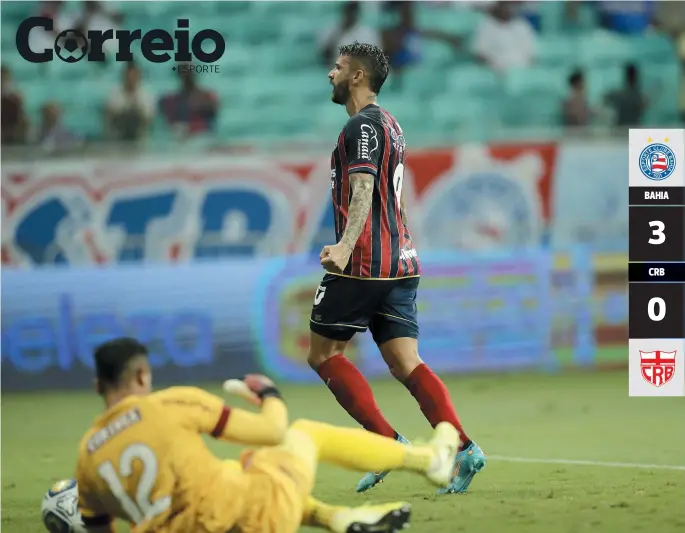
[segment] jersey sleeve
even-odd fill
[[[195,387],[172,387],[153,394],[155,399],[171,412],[172,416],[183,426],[189,430],[217,437],[221,435],[226,426],[231,410],[219,397]]]
[[[220,398],[201,389],[193,387],[173,387],[155,394],[158,401],[174,411],[174,417],[187,429],[210,435],[223,440],[256,446],[280,444],[287,429],[288,419],[285,404],[279,398],[268,398],[263,401],[261,413],[254,413],[237,408],[231,409]]]
[[[380,143],[383,132],[378,129],[380,128],[365,116],[355,115],[349,119],[344,131],[344,142],[348,163],[348,171],[350,174],[355,173],[366,173],[376,177],[381,156]]]

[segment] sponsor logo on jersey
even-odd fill
[[[361,136],[358,142],[358,159],[363,159],[370,160],[372,154],[379,148],[378,136],[374,127],[368,124],[361,124]]]

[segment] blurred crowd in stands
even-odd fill
[[[404,76],[414,75],[407,69],[422,62],[422,42],[439,41],[500,75],[510,69],[535,66],[538,49],[538,33],[541,27],[540,8],[543,2],[482,2],[429,2],[437,7],[462,9],[466,6],[486,13],[468,39],[449,31],[423,28],[417,21],[415,2],[383,2],[381,9],[395,14],[393,25],[382,28],[364,21],[361,2],[346,2],[335,5],[341,14],[338,22],[328,27],[314,28],[323,77],[336,58],[339,45],[355,41],[373,43],[382,46],[392,65],[393,84],[400,84]],[[178,72],[178,88],[165,94],[155,94],[150,88],[155,79],[145,79],[138,64],[130,63],[121,69],[121,81],[103,97],[100,140],[137,140],[149,135],[153,121],[161,119],[165,127],[183,136],[212,131],[220,114],[225,111],[226,103],[189,72]],[[24,104],[22,81],[15,76],[12,65],[2,64],[2,145],[35,144],[50,152],[67,149],[85,141],[85,135],[75,127],[64,122],[62,109],[56,101],[45,101],[37,117],[29,117]],[[594,9],[601,28],[622,35],[638,35],[656,31],[669,36],[685,71],[685,2],[645,1],[615,2],[565,2],[564,24],[573,29],[581,7]],[[623,85],[606,93],[599,106],[591,104],[586,95],[586,73],[581,69],[574,70],[568,77],[567,93],[559,108],[559,126],[588,126],[608,108],[616,125],[622,127],[642,125],[644,113],[658,94],[646,94],[641,82],[641,73],[638,63],[627,62],[623,66]],[[32,41],[37,47],[44,43],[51,47],[56,35],[64,28],[89,29],[116,29],[125,24],[124,16],[106,2],[82,1],[80,10],[66,12],[61,1],[40,2],[38,14],[52,18],[56,22],[52,34],[32,33]],[[681,84],[681,117],[685,117],[685,95]]]

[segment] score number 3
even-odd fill
[[[107,484],[112,494],[119,502],[124,511],[135,524],[139,524],[164,512],[171,507],[171,496],[166,496],[151,502],[150,496],[156,482],[158,473],[158,462],[154,453],[148,446],[141,444],[132,444],[125,449],[120,456],[118,474],[110,460],[103,462],[98,468],[98,474]],[[135,501],[128,495],[119,477],[130,477],[133,472],[133,462],[137,459],[142,463],[142,473],[136,491]]]
[[[648,316],[652,321],[659,322],[665,318],[666,314],[666,303],[662,298],[658,297],[654,297],[649,300],[647,307],[647,312]]]
[[[653,237],[648,240],[648,243],[654,245],[659,245],[664,243],[666,239],[666,236],[664,232],[665,228],[665,224],[661,221],[650,221],[649,225],[652,230]]]

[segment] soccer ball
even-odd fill
[[[78,508],[78,502],[79,496],[77,482],[73,479],[67,479],[56,482],[44,496],[41,507],[41,512],[43,523],[50,533],[77,533],[85,531],[82,523],[81,514]]]
[[[54,47],[55,51],[58,57],[63,61],[67,63],[74,63],[83,59],[88,54],[88,42],[85,36],[81,33],[75,30],[65,30],[58,35]]]

